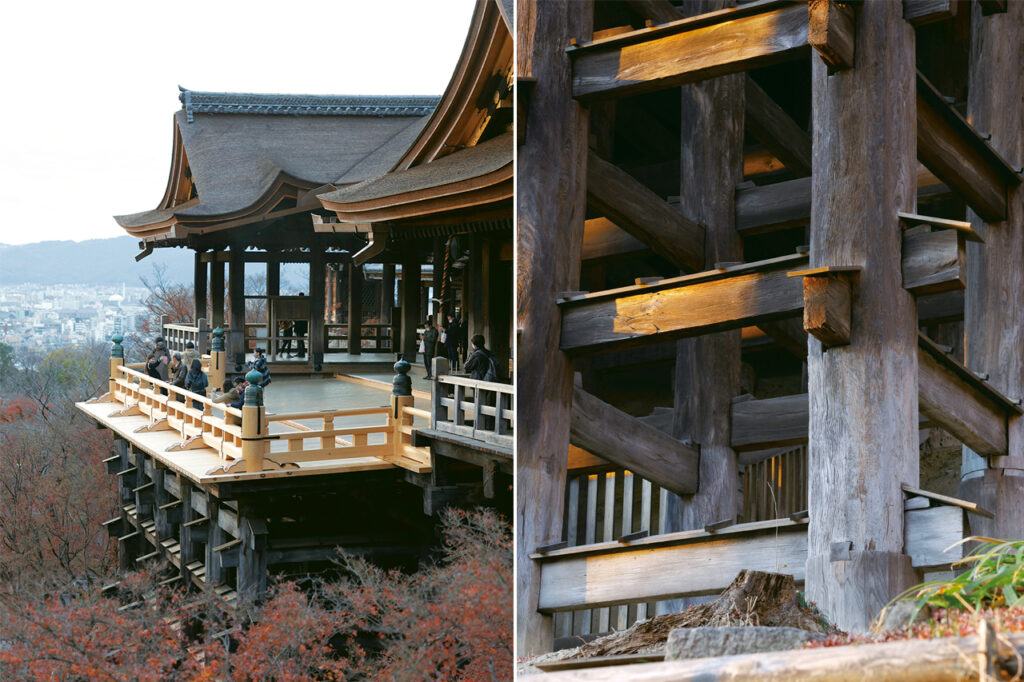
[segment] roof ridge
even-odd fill
[[[440,100],[440,96],[405,95],[333,95],[210,92],[189,90],[178,85],[180,91],[179,98],[191,124],[194,113],[233,114],[351,116],[423,116],[431,113]]]

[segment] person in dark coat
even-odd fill
[[[147,356],[146,365],[146,372],[148,376],[156,379],[160,379],[160,375],[158,369],[159,361],[153,353],[151,353]]]
[[[466,363],[464,368],[472,379],[492,382],[499,380],[499,371],[497,357],[485,347],[485,340],[482,335],[478,334],[472,337],[473,351]]]
[[[226,380],[223,387],[223,393],[212,401],[215,403],[226,403],[233,408],[240,409],[244,403],[244,394],[247,383],[242,377],[237,376],[232,380]]]
[[[278,323],[279,336],[290,337],[294,334],[293,326],[290,321],[282,321]],[[288,338],[279,342],[278,354],[283,355],[287,353],[287,357],[292,357],[292,340]]]
[[[263,376],[263,380],[259,384],[260,388],[267,386],[271,381],[269,367],[264,356],[264,352],[262,348],[256,348],[254,352],[255,356],[254,360],[248,363],[249,367],[258,371]]]
[[[439,337],[439,333],[429,318],[425,323],[425,329],[422,335],[423,345],[424,362],[426,370],[426,380],[432,379],[432,362]]]
[[[201,396],[206,397],[206,390],[208,386],[208,379],[202,368],[201,360],[195,359],[192,363],[190,370],[186,376],[185,381],[185,389]],[[193,401],[193,407],[197,409],[202,409],[202,404],[197,401]]]
[[[155,339],[155,348],[152,353],[158,363],[156,369],[161,380],[168,381],[168,368],[170,361],[170,355],[167,349],[165,341],[162,336]]]
[[[447,317],[447,325],[445,328],[445,338],[444,342],[445,352],[449,362],[450,370],[454,371],[458,369],[459,365],[459,345],[462,332],[461,327],[457,319],[450,313]]]
[[[305,338],[308,332],[308,320],[295,320],[293,324],[294,335],[298,337],[297,344],[297,351],[296,356],[301,358],[306,356],[306,343]],[[300,292],[299,296],[304,298],[305,294]]]
[[[172,358],[169,367],[170,373],[169,378],[169,382],[174,386],[184,389],[187,372],[186,365],[181,354],[175,353]],[[181,402],[185,400],[181,394],[175,394],[175,400]]]

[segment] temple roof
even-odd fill
[[[187,90],[179,86],[179,99],[190,123],[195,113],[238,114],[345,116],[428,116],[437,105],[439,98],[435,96],[378,96],[356,95],[301,95],[209,92]]]

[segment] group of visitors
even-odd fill
[[[430,319],[426,320],[420,349],[423,354],[427,380],[432,379],[432,362],[437,350],[443,350],[452,370],[458,370],[460,357],[460,345],[464,345],[463,337],[465,328],[454,315],[449,314],[445,325],[439,332]],[[479,333],[471,338],[472,350],[463,368],[474,380],[497,381],[501,380],[502,374],[497,358],[485,345],[485,338]]]
[[[288,358],[295,357],[303,358],[306,354],[306,343],[305,338],[308,332],[308,321],[302,320],[294,321],[280,321],[278,325],[279,337],[285,337],[284,340],[278,342],[277,353]],[[298,337],[296,340],[296,353],[292,352],[292,337]]]
[[[146,370],[148,376],[167,382],[171,385],[205,398],[209,387],[208,378],[202,367],[202,362],[193,342],[187,342],[185,351],[181,353],[169,353],[164,337],[156,337],[153,350],[147,355]],[[223,388],[224,393],[213,401],[219,403],[228,403],[233,407],[241,407],[244,400],[244,389],[248,385],[244,378],[237,377],[225,381]],[[271,382],[270,371],[262,348],[256,348],[254,352],[254,360],[248,363],[247,367],[258,371],[263,376],[258,386],[265,387]],[[175,394],[174,399],[184,403],[185,397],[181,394]],[[202,404],[197,401],[193,401],[193,407],[201,410]],[[168,395],[167,389],[161,388],[161,394]]]

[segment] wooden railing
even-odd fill
[[[299,468],[299,463],[373,457],[416,471],[428,470],[430,459],[428,449],[413,447],[410,441],[415,418],[430,420],[429,412],[413,407],[413,398],[393,396],[390,405],[267,415],[262,405],[244,405],[240,410],[195,394],[120,364],[120,359],[111,359],[110,392],[98,400],[120,404],[122,408],[109,416],[146,415],[150,422],[135,432],[163,430],[176,431],[182,439],[169,452],[205,448],[213,449],[223,462],[207,473],[252,472],[284,468]],[[379,414],[379,424],[344,425],[337,422]],[[301,422],[317,419],[320,423],[313,427]]]
[[[364,323],[361,327],[361,350],[375,352],[393,352],[392,335],[392,324]],[[347,323],[331,323],[325,325],[326,342],[325,346],[328,351],[343,351],[348,350],[348,333]]]
[[[515,428],[514,385],[470,379],[464,376],[450,374],[447,358],[434,358],[432,370],[435,376],[432,384],[431,417],[432,429],[512,448]]]
[[[210,328],[205,318],[200,318],[195,325],[173,323],[169,323],[166,315],[161,315],[161,334],[165,340],[168,351],[172,353],[185,351],[187,342],[191,341],[196,349],[201,355],[209,353]]]

